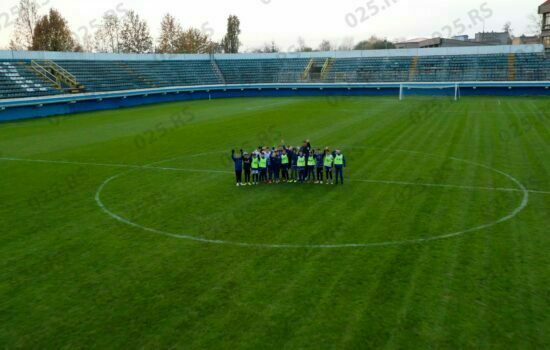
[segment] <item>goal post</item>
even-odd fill
[[[452,84],[400,84],[399,89],[399,100],[401,101],[405,99],[406,95],[415,93],[410,90],[417,90],[418,94],[438,96],[447,96],[452,97],[454,101],[458,101],[460,98],[460,86],[457,82]]]

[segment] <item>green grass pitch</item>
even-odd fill
[[[319,98],[235,99],[165,104],[39,120],[0,124],[0,298],[0,347],[5,348],[240,348],[255,349],[350,348],[542,348],[550,346],[550,237],[550,106],[547,98],[466,97],[455,103],[448,98],[411,97],[399,103],[396,97]],[[297,145],[307,137],[316,146],[340,147],[348,161],[345,186],[283,184],[236,188],[229,150],[278,144],[282,138],[289,145]]]

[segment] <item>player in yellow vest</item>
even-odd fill
[[[313,150],[312,149],[307,159],[307,180],[312,182],[315,181],[315,171],[316,163],[315,154]]]
[[[290,160],[288,155],[285,149],[282,150],[281,158],[281,162],[282,176],[283,182],[285,182],[289,181],[289,170]]]
[[[342,186],[344,183],[343,170],[346,166],[346,162],[345,157],[341,154],[340,150],[336,150],[336,152],[334,158],[334,166],[336,174],[335,177],[335,184],[338,184],[338,180],[340,177],[341,181]]]
[[[303,152],[300,151],[298,155],[297,164],[297,166],[300,184],[301,182],[302,184],[305,180],[306,158],[303,153]]]
[[[333,156],[328,149],[325,149],[324,161],[323,159],[326,177],[326,185],[333,184],[333,164],[334,158]]]
[[[259,158],[259,164],[260,178],[260,182],[265,181],[266,183],[267,179],[267,167],[268,157],[266,153],[262,153],[260,157]]]
[[[259,181],[259,154],[258,156],[255,152],[252,156],[252,162],[251,166],[252,170],[252,180],[254,185],[257,185]]]

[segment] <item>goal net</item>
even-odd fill
[[[460,89],[459,84],[401,84],[399,91],[399,100],[404,100],[407,96],[414,95],[419,95],[436,96],[447,97],[451,98],[455,101],[458,101],[460,98]]]

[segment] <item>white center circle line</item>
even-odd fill
[[[171,171],[186,171],[185,169],[177,168],[169,168],[153,167],[152,165],[162,164],[179,158],[169,159],[157,162],[124,172],[110,177],[103,182],[96,191],[95,198],[96,202],[103,212],[115,220],[130,226],[149,232],[169,237],[194,241],[204,243],[229,245],[245,247],[262,248],[299,248],[322,249],[351,248],[361,248],[381,246],[392,246],[410,244],[416,244],[425,242],[445,239],[459,236],[491,227],[509,220],[515,217],[527,206],[529,199],[529,192],[522,183],[511,175],[491,167],[471,161],[453,157],[449,157],[449,159],[479,167],[495,172],[505,177],[517,185],[517,189],[503,189],[507,191],[513,190],[523,193],[522,199],[519,205],[506,215],[496,220],[489,223],[476,226],[468,229],[430,237],[424,237],[416,239],[367,243],[327,244],[268,244],[243,242],[215,239],[211,239],[185,234],[170,232],[145,226],[134,222],[115,213],[106,206],[101,199],[101,195],[106,186],[114,180],[132,172],[142,169],[157,169]],[[399,150],[393,150],[400,152],[407,152],[431,156],[440,157],[432,154],[413,151]],[[224,171],[212,171],[192,169],[188,171],[194,171],[218,173],[231,173]],[[423,185],[433,186],[437,184],[425,184]],[[196,157],[200,155],[186,156],[189,157]],[[441,186],[454,186],[441,184]],[[470,187],[470,189],[475,189],[475,187]],[[402,182],[401,184],[410,184]]]

